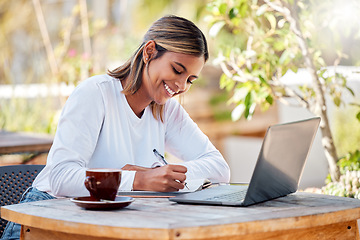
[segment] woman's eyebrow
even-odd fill
[[[183,68],[185,72],[186,71],[187,73],[187,71],[186,67],[182,64],[178,62],[173,62]]]

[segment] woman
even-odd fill
[[[173,97],[185,93],[198,77],[208,57],[207,43],[203,33],[191,22],[183,18],[174,16],[165,16],[154,23],[145,35],[143,42],[132,57],[123,65],[105,75],[95,76],[84,81],[77,87],[68,99],[62,112],[53,144],[48,156],[46,167],[37,177],[25,197],[25,201],[31,195],[37,195],[37,200],[63,196],[69,197],[90,195],[84,185],[86,168],[116,168],[123,169],[120,190],[178,191],[184,187],[185,179],[207,178],[213,182],[228,182],[230,176],[229,167],[221,155]],[[158,161],[152,150],[156,149],[161,153],[168,152],[183,160],[183,163],[154,167]]]

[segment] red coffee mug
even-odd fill
[[[111,169],[100,168],[96,169],[86,169],[86,178],[84,183],[86,187],[90,193],[91,199],[97,201],[103,200],[107,200],[114,201],[121,181],[121,170],[117,169]]]

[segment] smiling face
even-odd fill
[[[191,55],[171,52],[167,51],[160,57],[149,61],[143,72],[143,78],[142,85],[139,89],[142,93],[150,102],[153,101],[160,105],[165,104],[167,100],[174,96],[188,91],[193,81],[197,79],[204,65],[205,61],[203,56],[199,57]]]

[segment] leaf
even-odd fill
[[[244,115],[247,120],[251,120],[252,116],[253,116],[256,105],[257,104],[253,102],[250,106],[246,107],[244,114]]]
[[[245,98],[245,103],[244,101],[245,108],[244,115],[246,119],[251,119],[252,114],[253,110],[252,107],[254,103],[252,97],[252,93],[253,92],[249,91]]]
[[[252,102],[252,100],[251,91],[249,91],[246,96],[245,98],[245,102],[244,103],[247,108],[249,108]]]
[[[225,21],[221,21],[214,23],[210,29],[209,32],[209,36],[214,38],[215,37],[216,37],[219,32],[223,27],[225,25]]]
[[[281,28],[283,28],[285,24],[287,21],[283,18],[284,19],[280,19],[278,23],[278,27]]]
[[[219,10],[220,14],[224,15],[226,12],[227,8],[227,4],[226,3],[222,3],[219,7]]]
[[[294,72],[295,73],[299,72],[298,71],[298,67],[294,65],[292,66],[290,66],[290,70]]]
[[[232,97],[232,100],[236,103],[237,103],[244,99],[245,97],[248,93],[248,89],[243,87],[237,87],[234,91],[234,93]]]
[[[341,103],[341,101],[340,97],[337,97],[337,96],[333,98],[333,101],[336,106],[339,107]]]
[[[287,64],[295,57],[294,54],[286,49],[285,49],[281,56],[279,60],[279,64],[285,65]],[[298,70],[294,71],[295,72]]]
[[[256,16],[260,16],[264,14],[267,10],[268,7],[267,4],[263,4],[263,5],[259,7],[259,8],[256,12]]]
[[[351,95],[355,97],[355,94],[352,89],[347,86],[346,85],[346,89],[351,93]]]
[[[219,85],[220,85],[220,89],[224,89],[227,85],[228,78],[227,77],[225,74],[222,74],[220,78]]]
[[[236,106],[232,112],[231,115],[232,120],[235,121],[239,120],[243,114],[245,109],[245,105],[244,104],[240,104]]]
[[[256,107],[256,103],[255,102],[253,103],[252,104],[249,109],[249,113],[251,117],[254,113]]]
[[[284,41],[280,40],[282,41],[275,41],[273,45],[274,49],[277,51],[281,51],[285,49],[285,45]]]
[[[262,83],[267,86],[269,86],[268,82],[260,75],[258,76],[261,82]]]
[[[360,107],[360,104],[358,103],[352,102],[348,104],[351,106]]]
[[[266,98],[266,100],[271,106],[273,103],[273,97],[270,95],[269,94]]]
[[[242,3],[244,4],[241,4],[240,10],[239,14],[240,12],[240,16],[244,18],[248,12],[248,5],[246,3]]]
[[[269,94],[267,89],[269,88],[266,87],[261,87],[260,90],[256,91],[256,96],[255,94],[256,99],[260,99],[262,102],[265,98],[266,100],[266,98]]]
[[[235,81],[232,79],[228,77],[227,76],[226,74],[222,74],[222,76],[220,78],[220,83],[219,81],[220,87],[221,89],[225,89],[224,88],[228,91],[230,91],[234,88],[235,84]]]
[[[269,13],[270,14],[266,14],[266,17],[270,24],[271,28],[271,29],[275,29],[276,27],[276,19],[274,15]]]
[[[229,18],[232,19],[236,17],[239,12],[237,8],[233,7],[235,8],[231,8],[231,10],[229,12]]]

